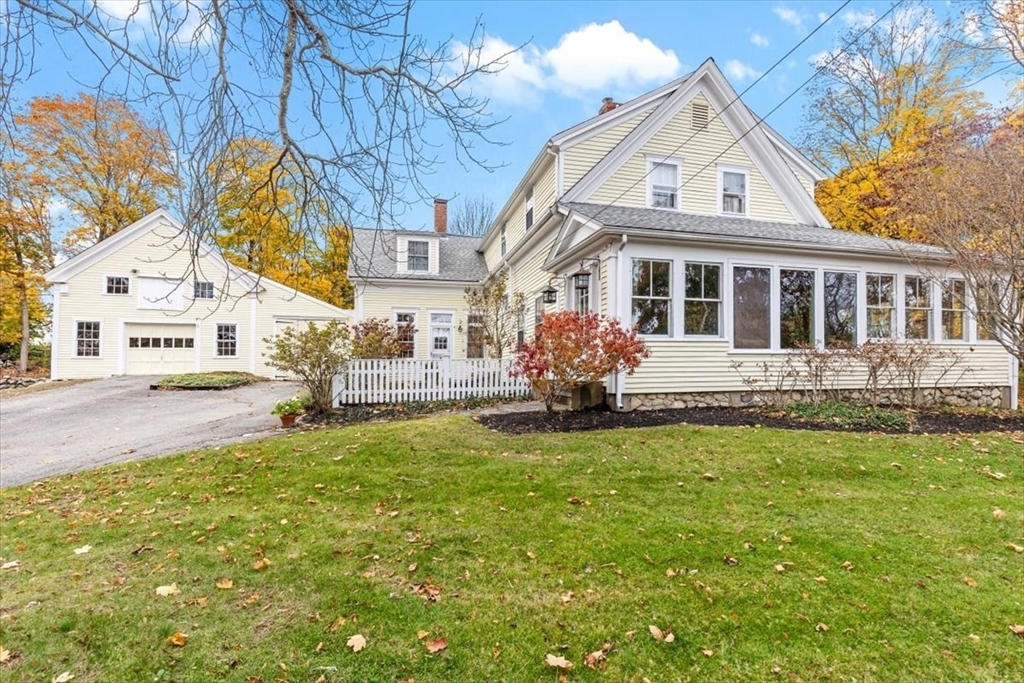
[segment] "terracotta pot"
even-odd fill
[[[288,414],[280,416],[282,427],[288,428],[294,426],[298,415],[294,414]]]

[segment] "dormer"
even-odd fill
[[[416,274],[435,275],[439,274],[439,246],[440,236],[429,232],[402,232],[395,235],[396,244],[395,248],[397,272],[401,274],[416,275]]]

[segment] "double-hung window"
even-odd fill
[[[684,311],[684,335],[693,336],[721,336],[721,266],[717,264],[689,263],[685,263]]]
[[[679,165],[670,161],[650,161],[649,178],[650,185],[649,194],[649,203],[652,208],[673,209],[679,209],[679,185],[678,181],[679,175]]]
[[[824,293],[824,343],[826,348],[852,348],[856,346],[857,332],[856,314],[857,308],[857,273],[825,271],[823,275]]]
[[[895,322],[896,313],[895,302],[895,275],[889,274],[866,274],[867,337],[871,339],[894,339],[896,327]]]
[[[582,315],[590,312],[590,287],[580,288],[573,286],[573,304],[574,310]]]
[[[733,346],[737,349],[768,349],[771,345],[771,292],[772,272],[771,268],[763,267],[733,266]]]
[[[237,326],[234,324],[217,324],[216,329],[216,356],[221,357],[230,357],[237,356]]]
[[[484,315],[478,312],[472,313],[467,314],[467,358],[474,359],[484,358],[484,345],[485,340],[484,325]]]
[[[107,294],[121,295],[125,295],[129,294],[130,280],[127,276],[106,276],[106,288],[105,290]]]
[[[961,279],[947,279],[943,281],[942,294],[942,336],[944,340],[967,340],[966,309],[966,288],[965,281]]]
[[[193,299],[214,299],[215,297],[214,284],[211,282],[195,281],[194,286]]]
[[[671,281],[671,261],[643,259],[632,259],[632,324],[640,334],[651,335],[670,335]]]
[[[931,282],[926,278],[919,276],[905,276],[905,335],[907,339],[920,340],[932,339],[932,307]]]
[[[532,185],[527,192],[525,203],[525,229],[529,230],[534,223],[534,188]]]
[[[400,348],[398,357],[403,358],[414,358],[415,354],[416,320],[416,314],[411,312],[400,312],[395,314],[395,320],[397,331],[397,338]]]
[[[507,229],[507,221],[503,222],[500,228],[500,254],[503,259],[506,255],[507,247],[506,235]]]
[[[76,322],[76,357],[100,357],[100,322],[96,321]]]
[[[997,324],[1000,306],[999,294],[996,288],[998,284],[994,282],[980,284],[974,292],[977,315],[977,339],[981,341],[998,341],[997,333],[998,329]]]
[[[410,240],[407,243],[407,270],[411,272],[425,272],[429,271],[429,245],[428,241]]]
[[[815,271],[809,270],[779,269],[780,347],[784,349],[790,349],[810,346],[814,341],[814,333]]]
[[[747,193],[748,175],[745,171],[721,169],[720,174],[721,200],[721,213],[725,214],[745,216],[747,214],[748,198]]]

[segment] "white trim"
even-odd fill
[[[903,290],[899,287],[900,283],[899,273],[893,272],[885,272],[867,269],[863,273],[863,293],[859,297],[858,304],[863,310],[862,330],[859,334],[859,338],[865,341],[895,341],[901,337],[900,328],[900,301]],[[892,305],[891,311],[890,337],[874,337],[869,335],[869,307],[867,299],[867,284],[870,277],[885,277],[892,278],[892,289],[891,293]]]
[[[189,326],[193,328],[195,335],[193,345],[198,354],[199,337],[199,323],[197,318],[195,321],[182,319],[159,320],[124,318],[118,318],[118,343],[117,366],[119,375],[127,375],[127,352],[129,336],[126,329],[130,325],[149,325],[153,326],[168,325]],[[195,372],[199,372],[198,355],[194,361]]]
[[[61,378],[58,362],[60,357],[60,300],[63,293],[67,291],[67,284],[57,284],[51,287],[52,308],[51,327],[51,362],[50,375],[52,379],[57,379]]]
[[[258,338],[257,329],[258,297],[255,295],[250,295],[250,360],[249,364],[251,373],[256,375],[257,349]]]
[[[76,317],[72,319],[72,339],[71,358],[87,361],[92,360],[100,360],[104,358],[103,348],[103,344],[105,337],[105,326],[103,317]],[[78,334],[77,325],[80,323],[95,323],[99,326],[97,346],[98,354],[85,356],[78,355]]]
[[[434,329],[448,329],[448,355],[444,358],[449,359],[454,359],[456,355],[455,343],[456,311],[453,309],[427,309],[427,341],[426,358],[433,359],[434,348],[433,347],[433,333]],[[451,322],[447,324],[435,324],[433,321],[433,315],[451,315]]]
[[[684,340],[697,341],[726,341],[724,316],[725,310],[724,292],[725,288],[723,278],[725,267],[723,262],[694,258],[696,259],[684,259],[682,263],[681,282],[681,299],[682,305],[679,316],[681,324],[680,338]],[[686,301],[714,302],[715,300],[702,298],[690,299],[686,298],[686,268],[689,264],[705,266],[715,266],[719,268],[719,297],[717,301],[719,310],[718,329],[718,334],[714,335],[692,334],[687,334],[685,326],[686,312]],[[703,268],[702,270],[702,285],[703,281]]]
[[[750,189],[751,173],[748,167],[726,164],[718,164],[716,172],[717,178],[717,215],[721,216],[734,218],[738,217],[749,218],[750,214]],[[743,213],[734,213],[725,211],[724,207],[725,203],[724,190],[724,173],[742,174],[744,177]]]
[[[124,319],[122,318],[118,320],[118,342],[117,365],[117,375],[126,375],[126,348],[127,342],[125,333],[126,331],[126,325]]]
[[[649,108],[655,108],[671,95],[674,90],[688,81],[697,72],[695,71],[677,78],[651,91],[619,105],[610,111],[593,117],[570,128],[555,134],[550,142],[561,149],[568,149],[578,144],[618,125]]]
[[[211,338],[212,344],[212,355],[209,357],[213,359],[232,358],[237,358],[241,357],[239,346],[240,342],[239,335],[239,325],[236,321],[228,320],[222,320],[214,322],[213,329],[213,334]],[[232,324],[235,328],[235,353],[231,355],[222,355],[217,353],[218,348],[217,345],[218,340],[217,336],[220,326],[227,326]]]
[[[680,212],[682,205],[682,187],[683,159],[679,157],[672,157],[657,155],[645,154],[646,188],[646,207],[665,211]],[[676,169],[674,190],[675,198],[675,207],[655,207],[653,199],[653,191],[654,187],[653,172],[655,165],[674,165]]]

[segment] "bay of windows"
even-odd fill
[[[634,259],[632,263],[632,324],[639,333],[649,335],[670,335],[671,281],[672,262],[646,259]]]

